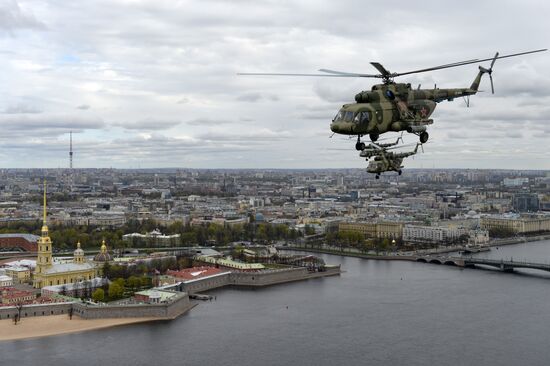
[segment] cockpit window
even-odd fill
[[[349,111],[347,112],[346,112],[344,120],[347,122],[351,122],[353,118],[354,114],[353,112]]]
[[[343,120],[345,112],[343,109],[341,109],[334,118],[334,121],[338,121]]]
[[[368,124],[370,118],[368,110],[357,114],[356,115],[353,121],[355,123],[360,124],[358,123],[364,124]]]

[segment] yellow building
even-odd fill
[[[44,201],[43,224],[41,232],[41,236],[38,242],[38,253],[35,272],[33,278],[33,284],[34,288],[41,288],[47,286],[69,284],[89,280],[97,276],[97,268],[93,263],[87,262],[84,256],[84,252],[80,247],[80,243],[77,244],[77,248],[74,252],[74,258],[72,263],[54,263],[52,257],[52,242],[49,236],[48,228],[46,224],[46,182],[44,182]]]
[[[30,272],[29,268],[25,267],[15,266],[17,267],[9,267],[4,270],[5,274],[13,279],[13,283],[21,284],[22,283],[28,283],[30,279]]]
[[[481,218],[480,223],[481,228],[488,230],[495,229],[502,229],[511,231],[520,234],[543,232],[550,231],[550,216],[536,215],[531,216],[517,217],[501,217],[489,216]]]
[[[403,229],[404,224],[399,222],[382,221],[380,222],[363,222],[343,223],[339,223],[339,231],[344,232],[358,232],[362,234],[368,238],[398,238],[402,237]]]

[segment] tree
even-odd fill
[[[118,284],[120,287],[124,289],[126,283],[124,279],[125,278],[117,278],[117,279],[113,281]]]
[[[103,273],[103,277],[110,278],[111,274],[111,264],[110,266],[109,262],[105,262],[102,269]]]
[[[138,277],[134,276],[130,276],[127,280],[127,284],[130,289],[134,291],[139,287],[141,286],[141,279]]]
[[[151,278],[146,276],[142,276],[141,279],[141,286],[144,287],[150,287],[152,284],[152,280]]]
[[[121,286],[115,281],[116,282],[112,282],[109,286],[108,292],[109,298],[114,299],[120,298],[123,296],[124,292],[124,287]]]
[[[308,224],[306,224],[304,230],[305,230],[305,234],[308,235],[313,235],[315,234],[315,230],[313,226]]]
[[[105,294],[104,290],[102,288],[98,288],[93,292],[92,297],[92,299],[96,302],[100,302],[104,300]]]

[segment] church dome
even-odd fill
[[[107,248],[105,241],[104,239],[102,242],[102,245],[99,253],[94,257],[94,261],[99,262],[104,262],[111,261],[112,259],[111,255],[108,253]]]
[[[74,257],[83,256],[84,256],[84,252],[81,248],[81,245],[79,241],[77,244],[77,248],[74,252]]]

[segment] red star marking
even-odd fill
[[[422,107],[420,111],[421,118],[422,117],[426,117],[428,112],[428,110],[424,107]]]

